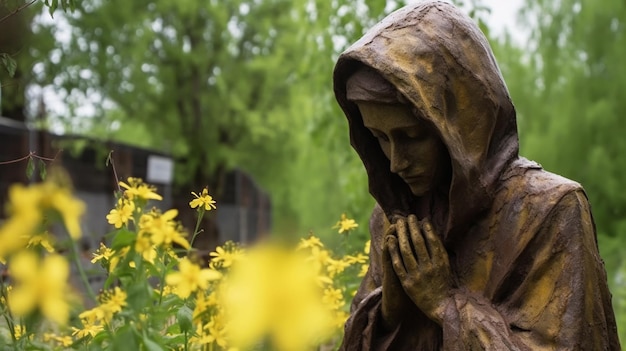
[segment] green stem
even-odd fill
[[[184,333],[184,342],[185,342],[184,346],[184,350],[187,351],[188,349],[188,333],[186,330]]]
[[[165,278],[167,271],[166,253],[164,249],[162,254],[162,258],[161,261],[163,264],[163,272],[161,273],[160,280],[159,303],[158,301],[159,306],[161,306],[163,294],[165,283]]]
[[[82,281],[85,286],[88,295],[93,302],[97,302],[97,297],[93,290],[91,285],[85,272],[80,261],[80,258],[76,242],[77,241],[71,240],[71,246],[73,259],[78,271]]]
[[[15,330],[12,316],[9,307],[9,301],[8,292],[6,287],[4,283],[4,278],[0,276],[0,295],[4,298],[5,302],[4,310],[3,312],[3,316],[7,324],[14,345],[16,345],[17,341],[15,337]]]
[[[198,217],[194,231],[190,244],[190,248],[188,249],[188,253],[190,252],[193,247],[193,242],[194,244],[195,239],[200,232],[199,229],[200,224],[206,210],[202,207],[199,212],[200,213]]]

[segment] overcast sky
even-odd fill
[[[488,19],[488,23],[490,28],[494,33],[499,34],[506,28],[507,28],[514,38],[520,40],[524,38],[524,32],[517,24],[517,11],[522,5],[524,0],[482,0],[482,3],[491,9],[491,14]]]

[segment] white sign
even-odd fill
[[[155,155],[148,156],[147,173],[147,181],[151,183],[167,184],[171,184],[173,179],[173,172],[174,164],[171,158],[164,157]]]

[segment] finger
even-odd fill
[[[398,240],[392,236],[387,238],[387,247],[391,260],[393,269],[395,273],[401,282],[406,276],[407,271],[404,265],[398,244]]]
[[[398,244],[403,263],[406,271],[411,272],[417,270],[418,264],[417,258],[415,257],[409,236],[406,219],[402,218],[396,222],[398,239]]]
[[[410,232],[412,245],[416,255],[418,264],[425,264],[431,260],[431,256],[430,256],[426,245],[425,240],[419,226],[419,223],[415,215],[409,215],[408,219],[408,223]]]
[[[395,235],[396,229],[396,228],[395,224],[391,224],[387,229],[385,232],[384,237],[386,238],[387,235]]]
[[[440,239],[436,234],[431,223],[430,223],[429,219],[426,218],[421,221],[422,231],[425,239],[427,243],[428,249],[431,253],[431,257],[433,260],[439,260],[443,259],[447,260],[447,253]]]

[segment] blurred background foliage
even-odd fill
[[[12,21],[0,23],[5,28],[0,35],[14,35],[13,47],[0,48],[18,62],[13,78],[3,67],[0,75],[4,112],[26,99],[26,114],[30,120],[41,115],[41,100],[49,111],[37,121],[52,130],[96,136],[166,151],[176,157],[176,184],[218,189],[226,171],[235,167],[247,171],[272,195],[275,235],[302,235],[311,230],[324,235],[342,212],[357,220],[362,228],[349,239],[358,248],[368,237],[366,228],[373,201],[368,194],[364,168],[350,146],[346,120],[336,104],[332,90],[332,71],[337,55],[380,18],[403,4],[399,1],[356,0],[151,0],[80,0],[73,12],[55,14],[54,20],[35,3]],[[580,182],[587,190],[596,222],[601,252],[606,263],[619,324],[626,326],[626,265],[621,255],[626,239],[626,194],[623,180],[626,169],[626,123],[620,120],[626,105],[623,94],[626,78],[626,2],[619,0],[596,1],[590,0],[526,0],[518,15],[528,37],[524,43],[507,34],[491,36],[488,9],[479,0],[455,1],[469,11],[490,39],[517,110],[522,155],[541,163],[546,169]],[[24,1],[0,0],[4,14]],[[55,95],[55,102],[46,101],[46,95]]]

